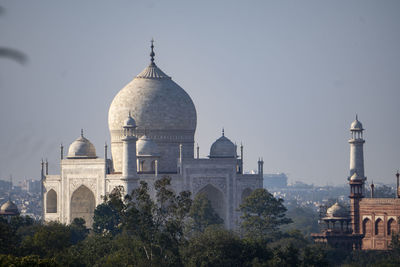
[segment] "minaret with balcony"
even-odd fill
[[[363,146],[365,142],[363,138],[363,132],[364,130],[361,122],[359,121],[357,115],[355,121],[352,122],[350,130],[351,134],[351,137],[349,141],[350,147],[350,174],[348,179],[350,187],[350,214],[352,218],[352,228],[354,234],[360,234],[360,221],[359,204],[360,200],[364,197],[364,186],[366,178],[364,174],[364,163]]]

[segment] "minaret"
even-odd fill
[[[351,221],[353,233],[360,234],[360,223],[359,204],[360,200],[364,197],[364,185],[366,178],[364,175],[364,167],[363,144],[366,142],[363,138],[363,127],[356,114],[356,119],[351,125],[350,131],[351,133],[351,137],[349,141],[350,147],[350,174],[349,178],[350,192],[350,214],[352,219]]]
[[[399,178],[400,176],[399,169],[396,174],[397,181],[396,194],[397,198],[400,198],[400,189]]]
[[[137,176],[137,168],[136,145],[137,140],[136,133],[136,122],[131,116],[130,111],[128,117],[125,121],[123,128],[123,135],[124,135],[122,139],[123,145],[122,172],[122,178],[124,182],[124,188],[126,194],[130,194],[134,188]]]
[[[41,212],[42,217],[41,219],[43,223],[45,220],[45,219],[44,200],[44,184],[45,180],[44,169],[44,162],[42,158],[41,163],[41,203],[40,203],[42,211]]]
[[[243,157],[244,155],[243,150],[244,148],[242,143],[241,142],[240,151],[241,155],[240,159],[241,157],[241,163],[240,170],[241,172],[239,173],[243,174],[244,172],[243,168],[244,166]]]
[[[258,163],[258,173],[262,179],[263,176],[263,165],[264,163],[263,158],[259,158]]]

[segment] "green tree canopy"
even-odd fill
[[[277,199],[265,189],[256,189],[246,198],[240,206],[240,210],[242,213],[241,220],[241,228],[246,237],[265,240],[270,239],[272,235],[276,234],[280,226],[285,224],[292,223],[291,219],[285,217],[286,208],[283,204],[283,199]]]
[[[242,254],[244,249],[244,245],[240,238],[236,234],[221,227],[208,227],[203,233],[199,233],[189,240],[188,246],[182,248],[182,258],[186,266],[243,266],[245,259]]]
[[[121,216],[124,211],[126,207],[123,201],[122,196],[122,187],[117,187],[108,195],[104,196],[104,202],[97,206],[94,212],[93,223],[93,231],[97,233],[110,234],[114,235],[120,232]]]
[[[205,194],[199,193],[201,194],[197,194],[193,201],[192,205],[189,212],[189,217],[191,218],[191,222],[189,227],[195,232],[203,232],[208,226],[213,225],[222,225],[223,221],[215,211],[212,206],[211,203]]]

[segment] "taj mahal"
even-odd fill
[[[68,224],[75,218],[84,218],[88,227],[92,226],[95,207],[103,202],[103,197],[120,185],[126,195],[139,185],[140,181],[147,181],[150,193],[154,198],[155,193],[152,187],[155,181],[165,176],[170,176],[173,190],[177,192],[189,190],[193,197],[200,193],[205,194],[218,214],[224,221],[225,227],[231,229],[235,228],[240,218],[239,205],[254,189],[262,188],[263,160],[258,160],[258,172],[254,174],[245,174],[243,168],[243,145],[240,146],[238,155],[238,148],[224,133],[212,144],[207,158],[200,158],[198,145],[195,149],[195,134],[197,122],[196,108],[190,96],[154,63],[154,47],[152,41],[149,65],[121,90],[117,94],[109,107],[108,122],[111,139],[111,158],[108,157],[108,146],[104,146],[104,158],[99,157],[94,146],[83,133],[69,146],[67,156],[62,145],[60,151],[60,174],[52,175],[48,173],[47,163],[42,163],[43,217],[45,221],[57,221]]]

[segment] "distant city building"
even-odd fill
[[[263,161],[258,160],[258,172],[254,174],[245,174],[243,170],[243,146],[240,147],[240,158],[237,154],[237,146],[225,136],[224,130],[219,138],[212,144],[208,158],[199,158],[199,146],[195,151],[194,139],[197,121],[196,109],[189,95],[154,63],[153,44],[151,44],[151,63],[116,95],[109,108],[108,121],[111,138],[111,160],[107,158],[107,145],[104,149],[104,158],[98,158],[95,147],[83,134],[69,146],[68,156],[64,158],[63,146],[61,149],[61,173],[57,175],[49,175],[47,162],[42,164],[44,219],[48,221],[59,221],[63,223],[71,223],[74,218],[80,217],[85,219],[87,226],[91,226],[95,207],[103,202],[103,196],[111,192],[117,187],[122,186],[126,194],[138,187],[141,181],[148,182],[151,197],[155,195],[153,184],[156,180],[166,176],[171,178],[172,189],[177,193],[187,189],[195,196],[200,193],[205,194],[209,199],[213,207],[229,229],[235,228],[240,218],[239,206],[244,198],[254,190],[262,187]]]
[[[363,138],[363,126],[356,116],[356,120],[350,125],[351,137],[349,141],[350,147],[350,174],[348,179],[350,187],[350,210],[349,215],[352,233],[350,237],[347,231],[333,231],[329,228],[318,234],[311,234],[315,242],[332,244],[346,248],[359,249],[364,249],[385,250],[389,248],[392,232],[400,232],[400,198],[399,173],[396,174],[397,180],[396,197],[391,199],[389,198],[374,198],[374,184],[371,185],[371,198],[366,198],[364,193],[365,191],[365,182],[367,179],[364,173],[364,168],[363,145],[365,141]],[[347,215],[344,216],[345,212],[341,209],[341,216],[338,217],[346,217],[345,221],[347,222]],[[335,215],[332,221],[333,225],[339,221]],[[348,242],[352,242],[351,247]],[[327,218],[329,216],[327,211]]]
[[[288,177],[287,177],[285,173],[278,173],[276,174],[264,174],[263,177],[263,186],[268,189],[269,188],[286,188],[287,186]]]
[[[28,179],[23,181],[22,180],[20,187],[21,185],[21,189],[30,193],[40,193],[41,189],[41,182],[40,180]]]

